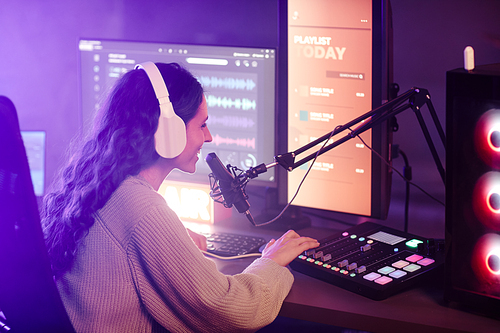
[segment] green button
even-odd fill
[[[418,246],[418,244],[423,243],[423,241],[416,239],[412,239],[408,241],[407,240],[406,245],[409,247],[413,248],[417,248]]]

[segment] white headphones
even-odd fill
[[[169,92],[159,70],[153,62],[145,62],[135,66],[135,69],[143,69],[147,74],[152,85],[159,103],[160,109],[160,115],[157,130],[155,134],[155,147],[158,154],[165,158],[173,158],[179,155],[185,148],[187,139],[186,136],[186,127],[184,121],[175,113],[169,98]]]

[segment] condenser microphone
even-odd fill
[[[236,178],[233,175],[222,163],[215,153],[209,153],[206,158],[206,161],[212,172],[209,176],[214,179],[214,183],[211,182],[211,191],[210,196],[216,201],[224,204],[225,207],[230,208],[234,205],[239,213],[244,213],[251,223],[255,226],[255,222],[249,210],[250,206],[247,200],[247,196],[244,192],[242,183]],[[222,202],[216,199],[222,196]]]

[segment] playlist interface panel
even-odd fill
[[[288,4],[288,147],[288,151],[294,151],[321,136],[371,110],[372,102],[372,9],[371,0],[360,1],[354,7],[351,2],[332,0],[315,1],[316,6],[311,6],[309,1],[291,0]],[[354,138],[318,157],[307,178],[293,204],[317,208],[367,215],[371,213],[371,152],[360,139]],[[289,173],[288,190],[289,199],[293,196],[311,162],[304,165]],[[371,145],[371,130],[360,135],[367,145]],[[343,132],[329,140],[332,142],[344,136],[348,132]],[[303,157],[314,151],[310,149]]]

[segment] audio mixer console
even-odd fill
[[[320,246],[299,256],[290,264],[291,268],[297,271],[375,300],[382,300],[399,292],[411,286],[444,263],[444,255],[441,242],[424,238],[370,222],[365,222],[320,241]]]

